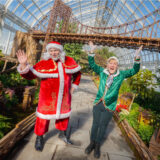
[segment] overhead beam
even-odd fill
[[[124,48],[135,49],[139,48],[140,45],[143,45],[143,49],[145,50],[156,51],[160,51],[160,39],[158,38],[148,38],[130,37],[124,37],[115,35],[99,34],[82,34],[64,33],[51,33],[50,32],[49,37],[62,43],[73,43],[71,42],[78,43],[82,43],[84,44],[91,40],[92,41],[96,44],[111,46]],[[44,33],[33,33],[29,35],[38,40],[44,40],[46,34]]]

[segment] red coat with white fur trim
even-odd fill
[[[19,67],[18,66],[18,70],[22,77],[23,77],[30,80],[38,77],[41,78],[40,90],[38,107],[36,112],[37,116],[43,119],[61,119],[69,117],[71,113],[71,96],[70,91],[71,87],[77,88],[80,82],[81,73],[80,72],[80,67],[75,61],[73,58],[66,56],[65,58],[65,62],[63,63],[59,60],[55,63],[52,59],[46,60],[42,60],[32,67],[27,66],[23,71],[20,71]],[[71,79],[73,75],[73,83]]]

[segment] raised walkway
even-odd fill
[[[90,131],[92,123],[92,112],[93,102],[96,96],[97,89],[90,77],[86,76],[82,76],[82,79],[78,90],[73,93],[72,100],[72,115],[70,121],[68,132],[68,136],[70,136],[70,138],[74,143],[74,145],[66,145],[63,141],[58,138],[58,131],[54,127],[54,121],[52,120],[50,124],[49,132],[45,135],[44,140],[45,140],[45,144],[44,148],[42,152],[37,152],[34,148],[34,144],[36,137],[33,131],[28,135],[24,139],[13,151],[8,158],[10,160],[94,160],[93,152],[89,155],[84,154],[84,150],[89,143],[89,139]],[[136,159],[132,151],[125,140],[119,128],[113,118],[106,131],[106,134],[104,142],[101,147],[101,155],[100,160],[134,160]]]

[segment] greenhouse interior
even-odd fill
[[[0,0],[0,160],[45,160],[92,160],[96,159],[115,160],[160,160],[160,0]]]

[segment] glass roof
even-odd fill
[[[141,18],[158,9],[159,9],[159,12],[150,16],[146,20],[145,25],[148,25],[154,22],[156,16],[156,20],[160,20],[160,0],[63,0],[64,3],[70,7],[71,7],[73,16],[81,23],[89,26],[96,27],[109,27],[121,25]],[[16,30],[20,30],[26,33],[30,29],[38,24],[43,28],[47,28],[48,23],[49,19],[50,11],[54,3],[54,0],[0,0],[0,28],[1,32],[0,37],[0,47],[8,54],[10,50],[9,47],[13,41],[14,35]],[[142,53],[143,60],[148,66],[155,63],[159,65],[159,60],[160,58],[159,53],[151,53],[148,51]],[[131,54],[133,54],[133,51],[125,49],[120,49],[120,48],[114,51],[120,53],[119,55],[120,61],[124,61],[125,57],[126,64],[130,64]],[[160,22],[158,26],[154,25],[155,38],[160,38]],[[144,26],[143,21],[137,22],[137,28]],[[133,30],[134,25],[131,25],[128,29]],[[144,32],[144,37],[148,34]],[[112,47],[109,49],[114,50]],[[156,31],[156,27],[158,28]]]

